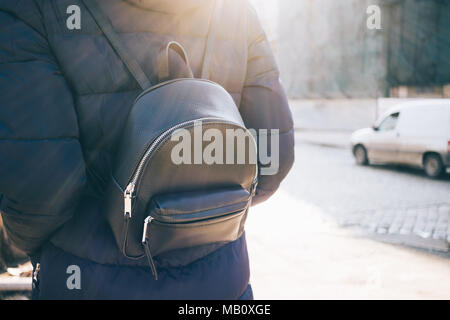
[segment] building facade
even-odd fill
[[[410,92],[430,91],[446,93],[445,85],[450,83],[450,0],[279,0],[278,35],[277,44],[278,60],[284,83],[289,95],[293,98],[358,98],[369,97],[373,98],[394,95],[398,92],[406,92],[395,88],[402,87],[415,87]],[[366,10],[374,4],[380,8],[380,29],[369,28],[366,22],[374,16]]]

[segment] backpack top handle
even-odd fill
[[[184,61],[187,72],[187,78],[194,78],[193,73],[191,69],[187,53],[181,44],[175,41],[168,41],[162,49],[159,54],[158,59],[158,74],[159,82],[161,82],[168,78],[170,74],[169,69],[169,55],[170,49],[174,50]]]

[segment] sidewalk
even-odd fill
[[[450,259],[407,248],[377,242],[370,239],[355,237],[350,230],[340,228],[333,218],[314,205],[292,197],[281,189],[275,196],[263,205],[251,209],[247,225],[247,236],[251,266],[251,278],[255,299],[450,299]]]

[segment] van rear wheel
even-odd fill
[[[436,154],[430,154],[425,156],[424,161],[424,168],[427,175],[429,177],[434,179],[438,178],[443,175],[444,170],[444,166],[442,160],[440,156]]]
[[[357,145],[354,149],[354,157],[355,155],[356,163],[359,165],[364,165],[362,166],[368,165],[369,161],[368,162],[367,152],[364,146],[360,145]]]

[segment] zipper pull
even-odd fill
[[[143,245],[147,240],[148,238],[147,235],[148,228],[149,224],[154,220],[154,218],[150,216],[146,218],[144,222],[144,227],[142,241]]]
[[[158,275],[156,267],[151,253],[150,248],[149,238],[147,234],[148,230],[148,227],[150,224],[154,219],[154,218],[150,216],[145,219],[144,224],[144,228],[143,232],[142,243],[144,247],[145,254],[147,258],[150,267],[154,276],[155,280],[158,280]]]
[[[131,218],[132,216],[132,201],[134,197],[134,184],[129,184],[127,187],[127,188],[124,193],[124,216],[128,218]]]

